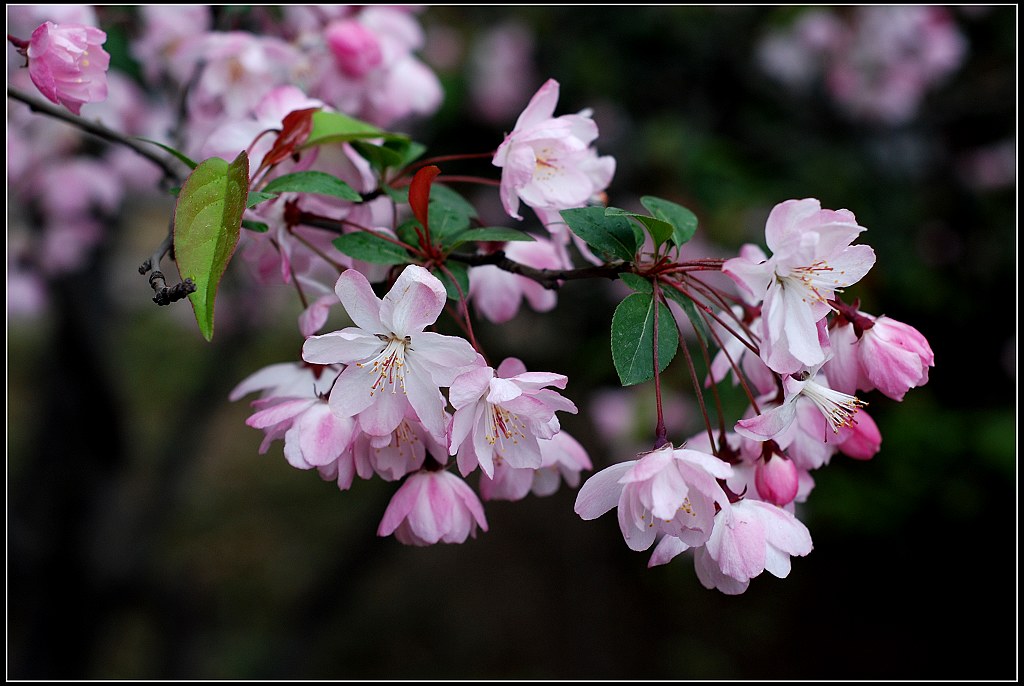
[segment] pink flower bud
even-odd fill
[[[27,51],[29,75],[42,94],[54,103],[61,104],[77,115],[84,103],[103,101],[107,96],[106,72],[109,66],[110,56],[101,46],[106,41],[106,33],[96,28],[79,24],[57,24],[47,21],[33,32]]]
[[[911,326],[884,316],[874,319],[874,325],[865,331],[861,338],[858,350],[858,357],[863,372],[873,386],[892,399],[901,401],[908,389],[925,384],[928,379],[928,368],[934,365],[934,355],[927,341],[921,333]]]
[[[770,459],[758,462],[755,471],[755,487],[760,497],[765,501],[781,507],[793,501],[798,492],[799,478],[797,467],[793,461],[780,455],[773,455]]]
[[[849,457],[860,460],[869,460],[880,450],[881,437],[879,429],[873,419],[862,410],[857,413],[855,425],[845,430],[849,432],[848,437],[840,444],[839,450]]]
[[[333,21],[325,30],[325,37],[339,67],[347,76],[358,79],[363,77],[372,70],[381,65],[383,57],[380,45],[374,33],[358,22],[353,20]]]

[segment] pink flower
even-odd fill
[[[857,421],[854,426],[847,430],[848,434],[839,446],[839,450],[844,454],[854,459],[863,460],[871,459],[879,451],[882,438],[878,426],[866,412],[862,411],[858,413]]]
[[[27,50],[29,74],[33,82],[42,94],[54,103],[61,104],[77,115],[84,103],[103,101],[107,96],[106,72],[109,66],[110,56],[101,46],[106,40],[106,33],[97,28],[80,24],[57,24],[47,21],[39,26],[32,34]]]
[[[873,325],[864,331],[858,346],[858,358],[863,374],[873,386],[892,399],[901,401],[908,389],[922,385],[928,381],[929,367],[934,366],[934,355],[926,338],[913,327],[883,315],[873,319]]]
[[[515,317],[524,298],[536,312],[547,312],[554,308],[557,302],[556,292],[545,288],[534,280],[507,272],[494,265],[485,265],[471,268],[471,297],[478,312],[492,322],[498,324],[504,323]],[[550,241],[539,238],[535,241],[511,242],[505,245],[503,249],[507,257],[524,265],[540,269],[559,269],[564,266],[560,258],[557,247]]]
[[[365,276],[350,268],[339,277],[334,290],[356,326],[306,339],[302,356],[308,363],[348,365],[335,384],[330,395],[330,406],[338,417],[358,416],[361,428],[372,436],[388,436],[400,425],[409,404],[428,430],[436,436],[443,436],[446,429],[445,401],[438,387],[447,386],[467,367],[478,363],[480,358],[465,339],[424,331],[443,310],[447,296],[443,284],[423,267],[412,265],[406,267],[384,299],[376,297]]]
[[[326,466],[341,460],[347,460],[351,468],[350,446],[356,432],[355,423],[349,418],[334,416],[323,397],[340,371],[339,368],[312,367],[295,363],[280,363],[260,370],[241,382],[231,393],[230,399],[234,401],[253,391],[262,391],[261,398],[252,403],[257,410],[245,423],[251,427],[263,430],[266,435],[260,449],[261,454],[265,453],[272,441],[284,438],[284,456],[292,466],[301,469]],[[339,480],[339,487],[348,488],[351,484],[351,469],[346,484]]]
[[[706,545],[694,549],[695,570],[700,581],[708,589],[715,588],[728,595],[739,595],[748,588],[750,580],[766,570],[778,578],[786,578],[791,570],[790,555],[806,556],[813,547],[808,530],[793,514],[772,504],[750,499],[745,499],[723,509],[715,519],[714,528]],[[648,566],[652,567],[666,563],[692,546],[670,535],[665,535],[653,552]]]
[[[543,462],[538,439],[550,439],[560,428],[555,411],[577,412],[574,404],[556,392],[544,387],[551,386],[561,389],[566,386],[567,376],[542,372],[527,372],[522,362],[515,358],[508,358],[495,370],[484,365],[467,371],[452,382],[449,397],[456,410],[451,424],[450,453],[457,454],[460,471],[465,476],[478,465],[487,476],[493,476],[494,462],[506,462],[513,468],[540,468]]]
[[[520,500],[530,492],[539,497],[551,495],[557,491],[561,479],[569,486],[575,488],[580,483],[580,471],[593,469],[590,460],[585,450],[574,438],[564,431],[560,431],[551,438],[538,441],[542,458],[541,467],[536,469],[511,467],[504,461],[495,464],[493,477],[481,476],[480,490],[483,500]]]
[[[695,550],[695,568],[698,578],[706,588],[716,588],[726,594],[735,595],[745,591],[750,580],[766,570],[778,578],[786,578],[791,570],[790,555],[804,556],[810,553],[813,546],[809,532],[790,512],[771,504],[749,499],[744,499],[723,510],[716,519],[714,529],[705,547]]]
[[[559,83],[550,78],[538,91],[521,114],[513,130],[498,148],[493,159],[493,165],[503,168],[500,189],[500,194],[505,211],[513,218],[522,219],[518,212],[520,199],[531,207],[558,210],[582,206],[590,197],[608,186],[615,171],[615,159],[609,156],[599,157],[590,145],[598,135],[597,125],[588,117],[581,114],[552,117],[559,95]]]
[[[354,19],[332,21],[325,29],[325,38],[339,68],[348,76],[354,78],[361,78],[381,64],[383,58],[380,44],[373,32]]]
[[[759,497],[765,501],[781,507],[793,501],[797,495],[799,483],[799,476],[796,464],[791,460],[782,455],[774,454],[764,460],[758,461],[755,468],[755,486]]]
[[[818,199],[787,200],[773,208],[766,223],[766,241],[773,254],[769,259],[754,245],[745,245],[740,256],[726,261],[722,270],[737,283],[744,298],[752,305],[763,301],[761,355],[768,367],[779,373],[790,373],[824,362],[825,356],[816,326],[830,311],[829,301],[836,290],[853,284],[860,280],[874,264],[875,256],[870,246],[850,244],[864,230],[848,210],[822,210]]]
[[[387,536],[393,533],[400,542],[408,545],[425,546],[439,542],[452,543],[462,543],[470,536],[475,537],[477,526],[487,532],[488,527],[482,505],[470,487],[457,476],[447,471],[422,471],[409,476],[390,501],[378,529],[378,536]]]
[[[708,454],[688,449],[675,449],[669,444],[662,448],[644,454],[637,460],[615,464],[592,476],[581,488],[575,504],[575,512],[586,520],[594,519],[617,505],[620,529],[628,546],[637,551],[646,550],[653,544],[658,533],[664,533],[692,546],[703,545],[711,534],[717,507],[728,507],[728,498],[716,479],[725,479],[733,472],[728,464]]]
[[[797,418],[798,409],[797,400],[809,400],[824,418],[834,434],[839,432],[840,428],[851,426],[855,421],[854,417],[859,408],[867,405],[856,397],[833,390],[827,384],[827,379],[818,375],[819,367],[786,376],[783,382],[785,397],[781,405],[762,411],[759,415],[738,421],[735,429],[738,434],[756,441],[763,441],[776,438],[790,427]]]
[[[410,473],[420,469],[424,463],[428,452],[440,465],[447,461],[446,447],[432,437],[413,414],[409,413],[390,435],[382,437],[363,434],[357,437],[353,448],[358,464],[366,462],[384,481],[395,481]]]

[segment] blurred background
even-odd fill
[[[33,216],[17,203],[14,143],[8,138],[8,678],[216,678],[767,679],[1011,679],[1017,675],[1016,308],[1016,7],[865,8],[445,7],[420,12],[426,42],[419,56],[440,78],[445,97],[437,115],[402,126],[437,155],[494,150],[535,90],[550,76],[562,84],[557,115],[591,108],[600,130],[597,150],[618,160],[609,202],[631,209],[648,193],[692,208],[702,223],[688,256],[728,256],[744,242],[763,243],[764,219],[784,199],[810,197],[854,212],[879,260],[869,276],[845,295],[860,298],[865,311],[911,323],[929,339],[937,360],[929,382],[898,404],[874,392],[866,396],[883,436],[882,451],[869,463],[835,456],[800,513],[816,545],[784,581],[763,574],[738,598],[702,588],[686,555],[655,569],[625,546],[613,514],[585,523],[572,512],[576,491],[564,487],[552,497],[486,503],[490,531],[463,545],[413,548],[374,535],[393,485],[359,480],[348,493],[284,462],[279,441],[259,456],[261,432],[245,427],[249,400],[230,404],[227,394],[240,380],[267,364],[298,359],[297,303],[286,289],[246,304],[243,281],[226,280],[213,343],[204,343],[186,304],[159,309],[137,267],[164,236],[172,203],[160,196],[136,198],[74,267],[36,278],[12,256],[32,236]],[[568,374],[566,394],[582,408],[562,425],[585,445],[598,470],[653,443],[652,387],[618,388],[606,340],[617,291],[613,285],[577,282],[566,284],[551,315],[524,310],[502,328],[480,321],[477,331],[493,360],[516,354],[530,367]],[[667,370],[670,437],[678,442],[702,426],[684,368],[679,361]],[[100,8],[116,68],[139,73],[127,51],[133,8]],[[216,9],[215,27],[239,21],[229,7]],[[496,192],[474,198],[500,219]],[[492,174],[486,162],[458,169]]]

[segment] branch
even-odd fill
[[[631,264],[624,262],[618,262],[604,265],[565,270],[539,269],[527,266],[507,258],[502,250],[489,254],[477,255],[450,254],[448,258],[473,266],[494,265],[505,271],[532,279],[548,289],[555,290],[559,288],[562,281],[595,278],[616,279],[620,273],[631,272]]]
[[[180,185],[182,176],[171,166],[170,160],[158,154],[136,141],[118,132],[112,130],[96,122],[92,122],[69,112],[46,101],[32,96],[18,89],[9,86],[7,90],[8,97],[22,102],[35,112],[41,113],[65,122],[83,131],[106,141],[119,144],[127,147],[160,167],[163,172],[165,179]]]
[[[139,267],[139,273],[144,274],[152,269],[149,279],[149,284],[156,294],[152,300],[162,307],[184,298],[197,289],[195,283],[189,278],[171,287],[167,287],[165,277],[160,269],[160,263],[163,257],[173,249],[173,234],[170,230],[158,248],[156,252]]]

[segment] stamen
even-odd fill
[[[825,387],[813,382],[807,382],[801,393],[813,401],[835,433],[842,427],[852,428],[856,423],[855,416],[860,407],[865,407],[867,403],[853,396]]]
[[[366,363],[357,363],[357,367],[364,368],[368,366],[371,377],[375,377],[370,389],[370,395],[373,396],[376,391],[390,385],[392,393],[396,393],[399,388],[405,393],[404,375],[405,355],[408,344],[407,339],[400,339],[393,336],[388,337],[377,333],[378,338],[387,343],[383,350],[371,361]]]

